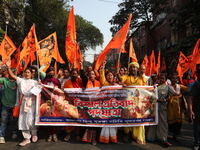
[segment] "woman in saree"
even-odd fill
[[[8,68],[8,72],[12,78],[16,80],[18,90],[19,98],[18,96],[16,102],[15,106],[17,106],[19,104],[20,100],[22,100],[21,107],[20,105],[20,110],[18,122],[18,127],[22,132],[24,139],[19,145],[21,146],[25,146],[25,145],[30,143],[31,141],[31,136],[32,138],[32,142],[36,142],[38,140],[37,133],[37,127],[35,126],[36,104],[36,96],[31,93],[31,89],[36,85],[37,85],[37,81],[36,81],[30,78],[32,78],[32,69],[30,68],[26,68],[24,71],[24,78],[17,77],[10,69],[11,61],[7,61],[6,64]]]
[[[170,79],[171,81],[171,85],[167,85],[169,86],[170,93],[169,100],[167,107],[168,125],[169,123],[169,131],[173,133],[173,137],[174,141],[179,142],[180,142],[177,138],[178,135],[180,135],[180,131],[181,129],[182,123],[184,120],[184,111],[183,106],[184,100],[183,102],[183,97],[182,93],[188,91],[188,89],[187,87],[180,84],[178,84],[178,78],[177,74],[173,74]]]
[[[166,83],[166,75],[164,74],[160,74],[157,86],[158,97],[157,101],[158,105],[158,125],[154,125],[149,127],[148,130],[147,136],[147,140],[152,141],[157,140],[161,141],[164,145],[169,146],[173,146],[167,141],[168,131],[167,114],[167,105],[169,94],[169,88],[167,84]]]

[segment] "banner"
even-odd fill
[[[65,92],[57,88],[52,88],[48,86],[44,86],[41,93],[41,99],[37,102],[36,114],[37,118],[36,121],[36,125],[42,125],[49,126],[47,125],[58,126],[82,126],[105,127],[124,127],[129,126],[152,125],[156,125],[158,121],[157,109],[156,96],[156,89],[152,86],[133,86],[127,87],[115,86],[111,86],[99,88],[92,88],[84,90],[77,88],[73,88],[65,89]]]

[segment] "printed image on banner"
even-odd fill
[[[77,88],[69,88],[64,91],[58,88],[54,89],[54,88],[48,86],[44,86],[41,93],[41,98],[38,103],[37,110],[37,114],[36,125],[76,126],[113,127],[133,126],[146,125],[156,125],[158,120],[157,111],[156,95],[157,90],[152,86],[134,86],[128,87],[114,86],[98,88],[91,88],[84,90]]]

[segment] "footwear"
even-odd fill
[[[24,146],[30,143],[31,142],[30,139],[26,139],[24,140],[18,145],[23,146]]]
[[[195,146],[194,149],[195,150],[199,150],[199,146]]]
[[[69,135],[67,135],[64,139],[65,141],[69,141],[69,140],[71,136]]]
[[[33,135],[32,138],[32,142],[37,142],[38,138],[37,135]]]
[[[172,144],[166,141],[167,142],[163,142],[164,145],[168,146],[172,146]]]
[[[97,145],[97,144],[96,140],[92,140],[92,145]]]
[[[12,138],[12,139],[16,139],[17,137],[17,133],[13,133]]]
[[[53,141],[56,142],[58,141],[57,135],[55,134],[53,134]]]
[[[51,134],[47,140],[47,142],[53,141],[52,140],[52,136]]]
[[[5,143],[5,141],[4,137],[0,137],[0,143],[3,144]]]

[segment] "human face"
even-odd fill
[[[139,69],[139,68],[134,65],[131,65],[129,69],[130,74],[134,76],[136,76]]]
[[[113,82],[114,78],[113,74],[111,72],[107,74],[106,77],[106,78],[109,83]]]
[[[140,69],[141,74],[144,74],[146,70],[145,66],[141,66]]]
[[[32,74],[30,70],[28,69],[27,68],[24,72],[24,78],[29,79],[33,78],[32,77]]]
[[[94,81],[96,76],[94,71],[89,71],[88,76],[91,81]]]
[[[68,78],[70,75],[69,71],[67,70],[63,70],[63,74],[65,78]]]
[[[57,105],[61,105],[63,101],[65,98],[64,92],[59,89],[57,89],[53,91],[51,95],[51,99],[53,103]]]
[[[54,77],[54,71],[49,71],[51,72],[48,72],[46,76],[48,77],[46,78],[50,78]]]
[[[120,72],[119,70],[120,75],[124,75],[125,71],[124,73],[124,68],[120,68]]]
[[[33,79],[36,73],[36,70],[34,69],[32,69],[32,75]]]
[[[78,72],[76,71],[72,71],[71,76],[71,80],[74,81],[78,78]]]
[[[178,81],[178,76],[176,75],[172,75],[171,80],[172,84],[176,84]]]
[[[128,72],[127,68],[124,68],[124,74],[128,74]]]
[[[164,75],[161,75],[159,78],[159,82],[160,84],[164,84],[166,81],[166,79]]]

